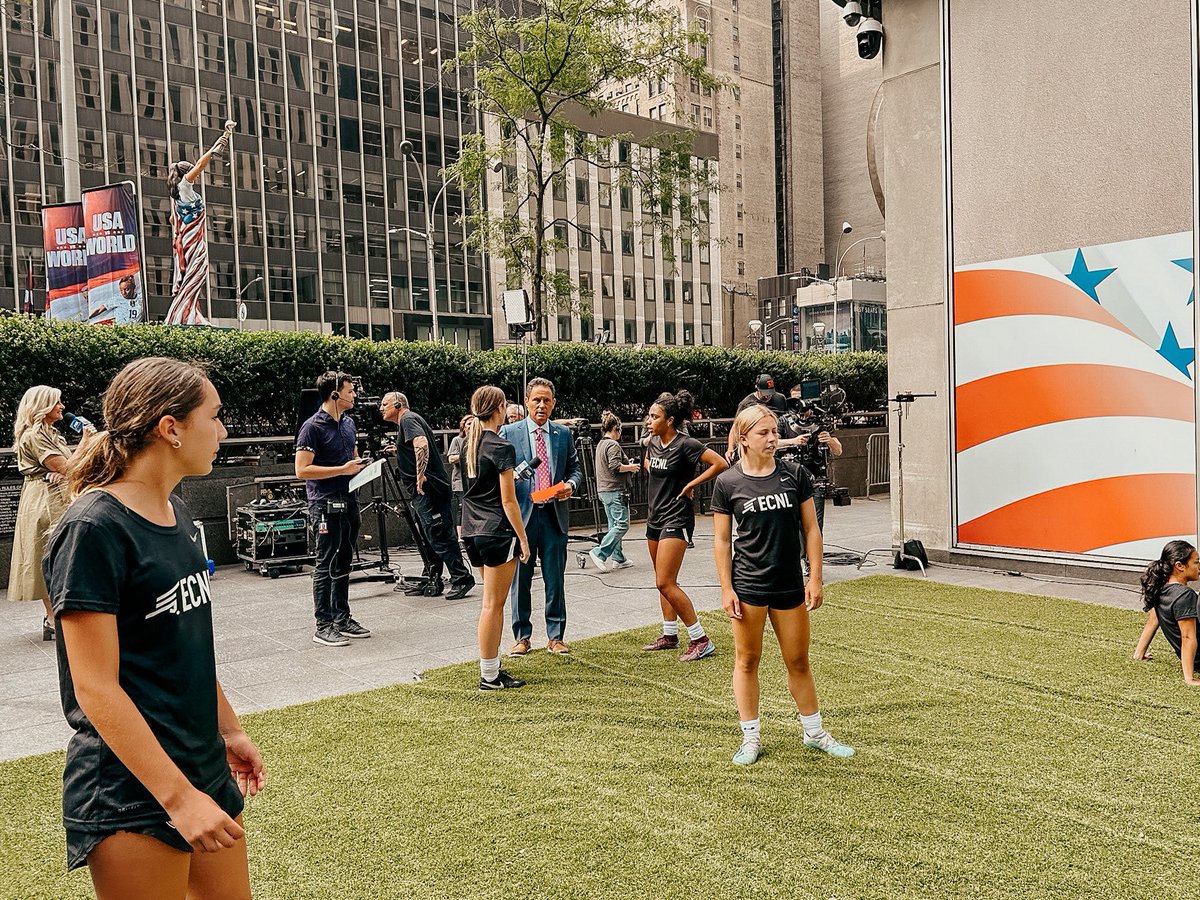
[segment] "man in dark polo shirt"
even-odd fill
[[[349,481],[369,461],[360,458],[357,450],[355,423],[346,414],[354,405],[356,395],[351,375],[327,371],[317,379],[316,386],[321,408],[302,425],[296,440],[295,470],[297,478],[305,480],[310,513],[310,524],[316,531],[316,557],[313,578],[313,589],[316,630],[312,641],[323,646],[347,646],[350,638],[367,638],[371,633],[351,617],[348,600],[349,576],[360,525],[360,515],[356,498],[349,491]]]
[[[413,508],[430,546],[436,555],[431,575],[435,582],[437,594],[442,594],[442,563],[450,573],[451,589],[446,600],[457,600],[466,596],[475,586],[475,580],[465,563],[457,540],[451,505],[451,488],[450,479],[437,446],[436,436],[423,417],[411,410],[407,397],[403,393],[392,391],[382,397],[381,408],[383,419],[398,426],[396,446],[398,480],[406,487]]]

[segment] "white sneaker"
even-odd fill
[[[626,559],[618,563],[610,564],[610,571],[620,570],[633,567],[634,565],[631,560]]]
[[[603,573],[609,571],[607,563],[603,558],[599,556],[598,548],[594,548],[588,551],[588,555],[596,569]]]

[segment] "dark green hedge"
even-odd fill
[[[435,427],[451,427],[466,410],[470,394],[480,384],[495,383],[516,399],[522,390],[522,357],[518,348],[473,353],[436,343],[377,342],[292,332],[234,332],[202,328],[170,328],[148,325],[113,328],[49,323],[39,319],[0,318],[0,443],[10,444],[13,417],[21,395],[33,383],[61,387],[69,410],[99,417],[101,395],[113,375],[128,361],[153,354],[205,362],[222,397],[231,434],[293,434],[299,392],[327,368],[361,375],[368,393],[378,395],[390,389],[402,390]],[[853,409],[873,409],[886,392],[886,356],[879,353],[820,355],[693,347],[637,350],[602,348],[587,344],[545,344],[529,348],[528,373],[552,378],[558,389],[556,416],[580,416],[595,421],[606,407],[627,420],[638,419],[661,390],[689,389],[707,416],[729,416],[761,371],[773,373],[781,390],[807,376],[834,379],[847,391]]]

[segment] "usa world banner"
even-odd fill
[[[88,317],[87,266],[83,207],[79,202],[43,206],[42,213],[47,289],[46,317],[50,319],[77,321],[86,321]]]
[[[142,318],[144,292],[141,265],[136,192],[132,182],[123,182],[83,191],[82,198],[87,276],[88,322],[92,324],[126,324],[139,322]]]
[[[1193,234],[1189,231],[959,267],[954,274],[954,407],[957,539],[960,544],[1141,560],[1157,557],[1166,540],[1193,540],[1196,533],[1194,269]]]

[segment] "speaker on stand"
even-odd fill
[[[530,335],[536,328],[528,292],[524,288],[507,290],[503,293],[503,308],[510,339],[521,341],[522,349],[523,373],[522,391],[526,392],[528,383],[527,364],[527,351]]]

